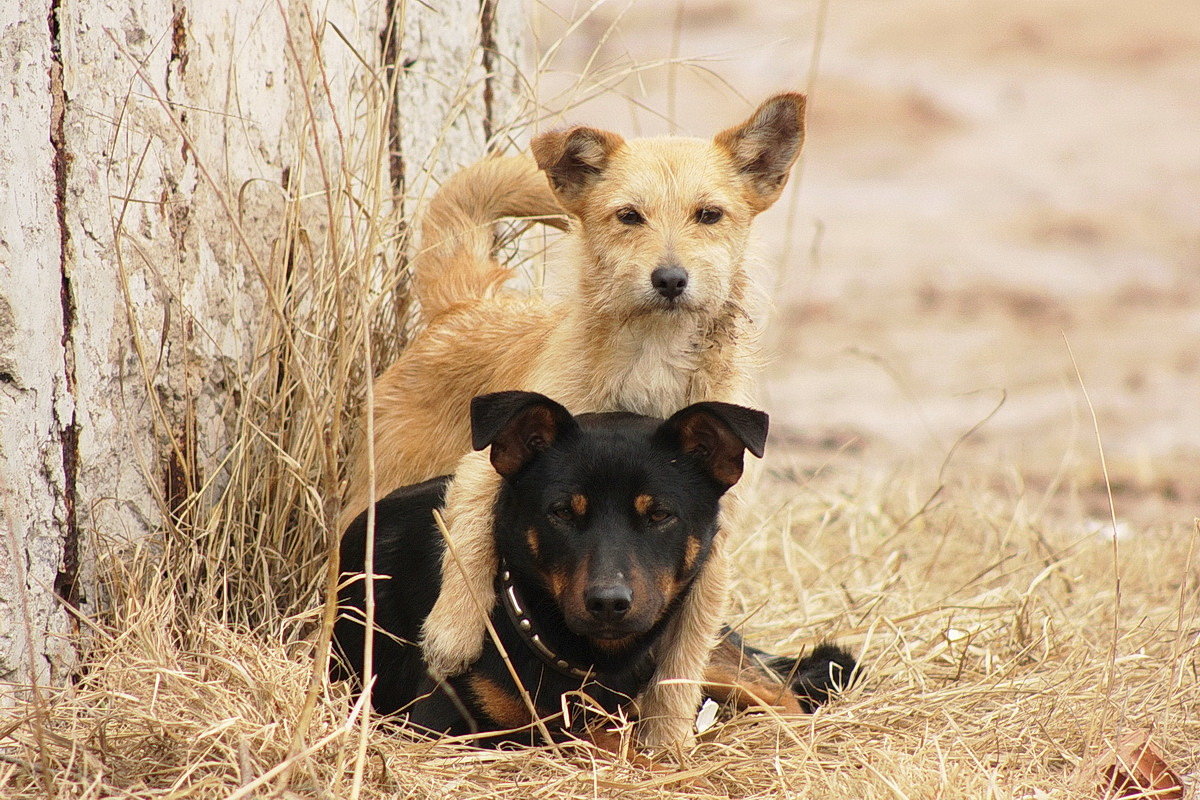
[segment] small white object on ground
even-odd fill
[[[719,708],[718,704],[711,698],[706,698],[699,711],[696,718],[695,726],[697,734],[701,734],[711,728],[715,723],[717,712]]]

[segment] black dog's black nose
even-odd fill
[[[651,278],[652,285],[660,295],[667,299],[674,299],[682,293],[688,284],[688,273],[679,266],[669,266],[656,268],[652,273]]]
[[[619,584],[608,584],[589,588],[585,597],[585,604],[588,612],[598,621],[610,623],[619,621],[625,617],[631,607],[632,599],[631,589],[627,586]]]

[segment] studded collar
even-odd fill
[[[583,668],[570,662],[553,651],[542,638],[535,628],[533,622],[521,602],[507,563],[502,560],[498,578],[502,603],[520,637],[546,665],[566,676],[581,679],[593,677],[595,672],[594,668]]]

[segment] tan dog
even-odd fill
[[[536,136],[531,145],[543,177],[525,157],[486,160],[452,177],[432,200],[423,225],[424,250],[414,262],[414,286],[427,326],[375,384],[375,498],[401,486],[457,470],[447,495],[446,518],[457,560],[445,559],[441,594],[425,625],[423,647],[432,673],[455,675],[478,658],[494,597],[493,582],[497,566],[491,535],[492,508],[500,479],[484,453],[470,453],[468,402],[478,394],[513,389],[541,392],[559,400],[572,412],[623,410],[662,417],[696,401],[713,400],[747,404],[756,336],[744,304],[748,282],[744,261],[752,219],[778,199],[803,144],[805,97],[790,92],[770,98],[745,122],[708,140],[680,138],[625,140],[611,132],[582,127]],[[728,596],[723,531],[709,563],[694,583],[665,641],[654,683],[641,699],[642,742],[654,746],[687,738],[700,694],[700,684]],[[554,306],[525,296],[492,296],[509,273],[492,257],[494,222],[504,216],[543,217],[568,212],[577,284],[575,292]],[[350,465],[342,528],[368,505],[368,459],[361,443]]]

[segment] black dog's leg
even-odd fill
[[[726,627],[722,631],[722,640],[714,652],[710,674],[715,683],[731,684],[742,691],[717,690],[709,693],[721,700],[732,699],[740,705],[758,704],[741,699],[743,695],[762,699],[788,710],[795,710],[793,703],[803,712],[810,713],[829,700],[831,695],[849,686],[859,676],[860,668],[853,656],[845,649],[831,643],[822,643],[806,656],[795,658],[771,654],[747,644],[739,634]],[[790,688],[790,698],[781,694],[784,683]],[[772,681],[779,681],[771,692]]]
[[[819,644],[810,654],[798,659],[781,656],[769,657],[766,663],[772,670],[786,679],[806,712],[810,713],[829,700],[831,694],[846,688],[858,677],[860,668],[855,659],[847,650],[827,642]]]

